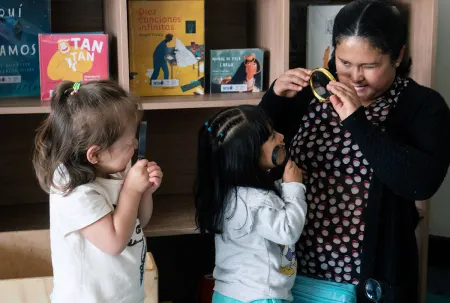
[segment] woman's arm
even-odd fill
[[[371,122],[366,119],[364,107],[360,108],[342,122],[343,126],[350,131],[360,148],[364,156],[369,162],[377,177],[396,194],[406,199],[413,200],[425,200],[434,195],[445,178],[450,161],[450,111],[444,99],[435,91],[426,88],[423,94],[416,95],[411,97],[425,98],[425,102],[417,111],[413,122],[409,125],[405,125],[413,137],[414,146],[408,145],[395,138],[391,135],[373,127]]]
[[[290,70],[283,74],[273,83],[260,102],[259,106],[263,108],[274,124],[275,129],[286,137],[288,143],[297,130],[301,122],[302,117],[306,114],[310,102],[314,97],[308,83],[310,72],[311,71],[299,68]]]

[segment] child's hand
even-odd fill
[[[153,193],[161,186],[163,174],[160,167],[154,162],[149,162],[147,166],[148,177],[149,179],[150,185],[149,192],[150,190],[152,194]]]
[[[288,160],[284,170],[283,179],[284,182],[297,182],[301,183],[303,180],[303,174],[302,170],[298,168],[296,164],[292,160]]]
[[[126,175],[124,185],[124,189],[136,191],[142,194],[146,189],[150,187],[149,174],[148,176],[147,167],[149,162],[144,159],[142,160],[138,160],[130,169]]]

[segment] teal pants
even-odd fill
[[[320,280],[302,276],[297,276],[292,291],[293,299],[294,297],[293,303],[356,303],[356,287],[352,284],[345,284],[322,280]]]
[[[293,301],[292,303],[356,303],[356,287],[351,284],[346,284],[310,278],[302,276],[297,276],[294,285],[292,289]],[[212,303],[244,303],[244,302],[225,296],[215,291],[213,295]],[[263,299],[259,300],[253,301],[250,303],[289,303],[289,301],[280,299]]]
[[[212,302],[213,303],[244,303],[244,302],[225,296],[215,291],[213,295]],[[251,301],[251,303],[289,303],[289,301],[280,299],[263,299],[259,300]]]

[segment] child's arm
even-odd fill
[[[282,198],[274,195],[272,199],[282,199],[285,204],[284,208],[279,210],[265,206],[259,208],[255,216],[255,231],[261,236],[269,240],[278,244],[291,245],[297,242],[302,232],[305,223],[305,219],[307,211],[307,204],[305,198],[305,193],[306,189],[302,183],[302,172],[291,160],[286,165],[281,186]]]
[[[151,185],[143,194],[141,200],[139,207],[139,220],[142,228],[144,228],[148,223],[152,215],[153,209],[153,193],[161,186],[162,178],[163,174],[160,167],[154,162],[150,162],[147,167],[147,171],[149,176],[149,181]]]
[[[140,160],[133,166],[127,174],[122,190],[121,190],[115,211],[103,217],[99,220],[88,226],[80,230],[83,236],[95,246],[107,254],[116,255],[120,254],[125,248],[130,239],[135,227],[139,204],[143,193],[150,185],[148,174],[146,170],[148,162],[147,160]]]
[[[148,223],[149,222],[153,212],[153,197],[152,192],[148,189],[147,189],[142,196],[139,207],[138,212],[138,217],[140,222],[141,228],[144,228]]]
[[[307,205],[305,199],[305,187],[303,184],[296,182],[282,183],[282,199],[286,205],[283,209],[279,210],[265,206],[258,209],[255,216],[255,220],[254,229],[260,236],[278,244],[287,245],[291,245],[297,242],[303,230],[307,209]],[[273,197],[279,199],[279,197]]]

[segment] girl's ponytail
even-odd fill
[[[197,151],[197,177],[195,182],[194,189],[196,212],[196,223],[202,234],[207,232],[214,233],[220,233],[220,227],[223,221],[223,191],[219,188],[225,184],[221,180],[219,170],[219,161],[218,157],[219,147],[216,141],[217,139],[212,136],[209,130],[210,124],[206,123],[200,128]]]
[[[65,81],[56,87],[56,88],[51,97],[51,113],[43,122],[37,130],[37,133],[35,139],[35,144],[32,162],[35,170],[38,181],[42,189],[48,193],[53,182],[53,173],[56,169],[55,164],[54,140],[53,136],[55,135],[52,128],[53,121],[55,116],[53,113],[58,110],[58,115],[68,116],[67,110],[64,109],[64,102],[67,102],[67,98],[70,94],[69,91],[75,83],[71,81]]]
[[[35,146],[32,160],[35,172],[39,183],[42,189],[48,193],[50,190],[50,186],[52,182],[52,178],[53,172],[50,168],[51,159],[52,141],[51,136],[52,136],[50,127],[51,123],[51,117],[48,117],[41,125],[38,129],[37,134],[35,138]]]

